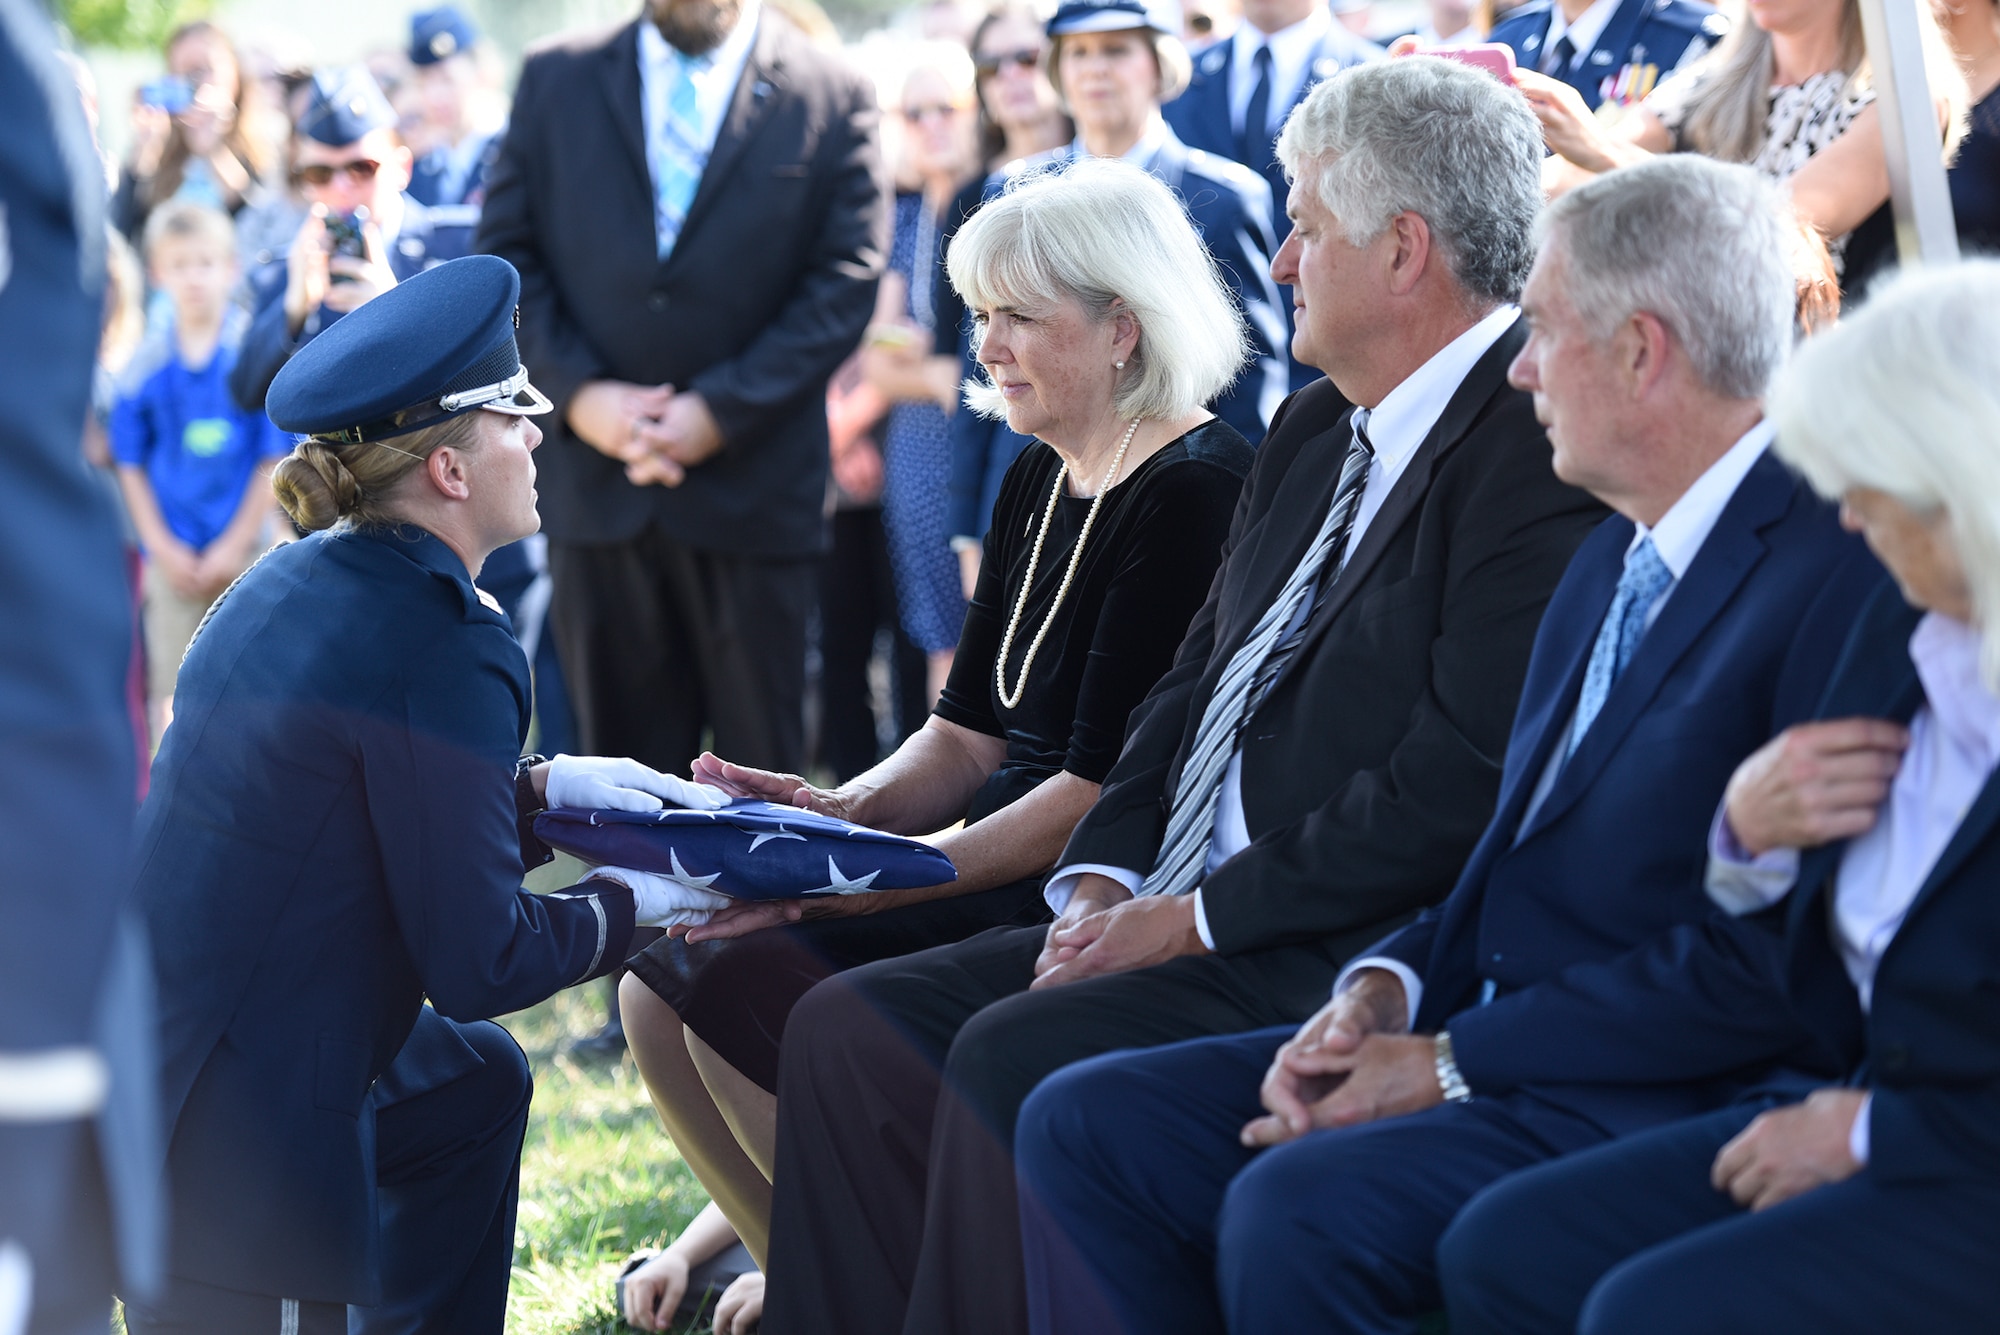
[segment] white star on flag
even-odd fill
[[[796,840],[802,842],[809,842],[804,835],[788,832],[781,823],[776,833],[759,833],[753,837],[748,851],[754,854],[764,843],[775,840]]]
[[[680,862],[676,851],[669,848],[671,870],[670,879],[690,889],[706,890],[719,878],[720,872],[703,878],[691,876]]]
[[[869,890],[874,879],[879,875],[879,871],[872,872],[857,880],[851,880],[845,877],[838,867],[833,858],[829,855],[829,884],[803,893],[808,894],[848,894]]]

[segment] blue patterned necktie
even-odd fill
[[[649,146],[656,198],[656,233],[658,257],[664,261],[673,249],[707,163],[709,151],[700,116],[695,76],[707,70],[714,62],[710,56],[691,56],[674,49],[669,69],[661,71],[671,82],[666,94],[666,106],[660,132]]]
[[[1648,535],[1627,556],[1621,577],[1596,639],[1586,670],[1564,756],[1572,754],[1603,706],[1615,682],[1632,659],[1647,627],[1647,612],[1675,580]]]
[[[1353,442],[1346,456],[1331,505],[1314,540],[1280,592],[1226,666],[1208,702],[1177,785],[1161,850],[1154,868],[1141,887],[1140,895],[1181,895],[1194,889],[1205,870],[1223,778],[1241,731],[1303,640],[1310,616],[1298,616],[1305,599],[1328,582],[1321,577],[1339,568],[1374,456],[1365,431],[1365,412],[1356,410]]]

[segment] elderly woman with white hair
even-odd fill
[[[888,760],[836,790],[703,755],[696,767],[703,780],[742,795],[800,806],[905,835],[934,834],[958,879],[932,888],[736,906],[635,956],[621,994],[632,1050],[676,1145],[760,1259],[768,1227],[778,1045],[794,1002],[818,980],[855,965],[958,940],[990,927],[1045,920],[1040,884],[1119,753],[1128,715],[1166,670],[1211,581],[1252,454],[1242,436],[1203,407],[1242,365],[1246,332],[1220,275],[1169,189],[1142,171],[1119,162],[1092,161],[1018,180],[963,227],[949,249],[949,276],[975,315],[984,380],[965,387],[970,407],[1036,439],[1007,474],[950,676],[933,717]]]
[[[1711,838],[1708,893],[1725,911],[1783,919],[1787,1000],[1813,1041],[1841,1059],[1849,1079],[1781,1108],[1759,1099],[1613,1143],[1507,1181],[1472,1204],[1439,1249],[1453,1330],[1636,1335],[1990,1329],[2000,1302],[2000,1272],[1992,1263],[1992,1222],[2000,1208],[2000,794],[2000,266],[1979,261],[1901,276],[1844,325],[1805,344],[1770,396],[1780,453],[1860,531],[1898,583],[1863,607],[1815,721],[1790,728],[1735,770]]]

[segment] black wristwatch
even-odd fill
[[[515,791],[517,810],[521,815],[531,815],[546,808],[546,802],[536,793],[531,772],[536,765],[546,763],[547,758],[536,753],[520,757],[517,761],[515,776]]]

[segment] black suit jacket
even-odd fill
[[[1807,851],[1786,912],[1790,953],[1787,985],[1798,1015],[1845,1056],[1855,1083],[1872,1088],[1869,1172],[1880,1181],[1906,1184],[1989,1180],[2000,1174],[2000,899],[1993,892],[2000,875],[2000,774],[1985,784],[1926,878],[1877,966],[1870,1009],[1864,1016],[1830,931],[1829,904],[1845,841]],[[1907,723],[1924,700],[1922,685],[1908,654],[1908,640],[1921,614],[1907,606],[1894,588],[1884,588],[1863,611],[1818,713],[1820,718],[1881,717]]]
[[[1529,397],[1505,384],[1506,369],[1526,337],[1518,323],[1475,365],[1408,464],[1310,620],[1305,641],[1242,734],[1242,793],[1252,845],[1205,879],[1203,909],[1219,952],[1284,958],[1265,979],[1280,988],[1321,985],[1326,968],[1448,893],[1493,811],[1509,731],[1541,613],[1573,553],[1606,512],[1593,498],[1558,481]],[[1173,792],[1215,683],[1311,543],[1328,508],[1351,437],[1348,407],[1330,382],[1320,380],[1291,396],[1273,423],[1240,500],[1222,568],[1170,671],[1132,715],[1123,753],[1060,860],[1150,870],[1163,838]],[[1296,962],[1300,943],[1318,963]]]
[[[824,391],[828,374],[853,349],[871,313],[888,237],[887,195],[876,140],[878,114],[873,88],[765,7],[748,61],[677,242],[665,263],[656,256],[653,191],[645,149],[636,21],[610,33],[561,40],[532,52],[523,68],[505,141],[491,171],[476,247],[510,260],[522,274],[520,352],[536,383],[556,404],[538,460],[541,515],[550,537],[575,543],[627,540],[653,521],[682,542],[714,551],[773,556],[814,554],[823,546],[827,451]],[[619,465],[579,441],[564,423],[569,400],[584,382],[605,377],[701,392],[726,441],[677,488],[632,486]]]

